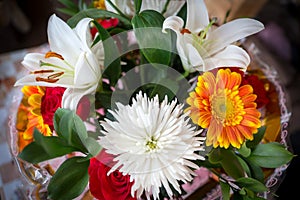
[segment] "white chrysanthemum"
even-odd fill
[[[132,105],[127,105],[117,104],[118,109],[115,111],[110,111],[117,121],[111,121],[107,119],[102,123],[104,136],[100,138],[99,143],[106,149],[108,153],[115,155],[116,164],[112,168],[109,173],[117,169],[124,174],[129,174],[134,183],[131,190],[132,195],[136,194],[139,198],[144,191],[147,195],[153,195],[154,199],[158,199],[160,187],[164,186],[169,196],[173,195],[170,184],[181,194],[180,186],[178,180],[185,182],[192,180],[194,173],[192,169],[198,169],[197,165],[189,160],[205,159],[195,152],[204,150],[203,142],[206,138],[198,136],[201,131],[195,131],[195,127],[192,127],[189,123],[188,113],[183,113],[183,105],[178,105],[175,100],[168,104],[167,96],[160,105],[158,95],[151,100],[140,92],[133,101]]]

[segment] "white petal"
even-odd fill
[[[164,8],[166,3],[167,3],[167,0],[144,0],[142,3],[141,11],[146,10],[155,10],[161,13],[162,12]],[[177,14],[177,13],[181,8],[184,5],[185,1],[179,0],[173,0],[169,2],[166,12],[164,14],[165,17],[168,17]]]
[[[80,38],[83,50],[91,49],[90,48],[90,47],[92,44],[92,39],[91,34],[89,30],[89,25],[92,19],[90,18],[85,18],[81,20],[80,20],[76,26],[74,30],[77,36]]]
[[[197,71],[195,69],[198,65],[198,67],[203,65],[203,61],[202,58],[196,48],[191,44],[187,44],[188,54],[189,62],[191,66],[189,70],[191,72]],[[200,71],[202,71],[201,69]]]
[[[22,65],[30,71],[32,72],[38,70],[40,70],[40,64],[39,60],[44,59],[44,55],[39,53],[28,53],[30,54],[26,54],[22,62]]]
[[[164,14],[164,17],[167,17],[172,16],[177,14],[183,6],[185,2],[184,0],[172,0],[174,1],[170,1],[168,7],[167,6],[167,10]],[[166,2],[165,0],[164,2]]]
[[[204,71],[207,71],[215,68],[222,67],[238,67],[243,68],[245,71],[246,69],[250,63],[250,58],[247,52],[243,49],[237,46],[233,45],[229,45],[222,51],[210,58],[205,60],[205,67]]]
[[[23,61],[22,62],[22,63],[28,70],[32,72],[38,70],[46,70],[51,69],[57,71],[60,69],[60,71],[65,71],[69,70],[71,71],[75,70],[72,67],[72,66],[67,65],[64,61],[58,58],[54,57],[44,58],[46,57],[42,54],[36,53],[30,53],[25,56]],[[45,63],[49,63],[53,66],[45,66],[47,65],[41,66],[40,63],[41,65],[41,61]]]
[[[66,61],[72,65],[75,65],[77,56],[80,54],[81,43],[79,39],[74,32],[63,20],[59,18],[54,14],[50,17],[48,24],[48,39],[51,50],[63,56]]]
[[[187,0],[187,18],[186,25],[185,27],[191,31],[193,33],[198,33],[206,27],[209,23],[209,18],[208,13],[204,0]]]
[[[62,99],[62,107],[68,109],[72,110],[76,110],[77,108],[77,106],[81,98],[87,94],[89,94],[89,92],[90,91],[77,89],[67,88],[64,93]]]
[[[67,76],[65,76],[60,79],[55,83],[50,83],[42,81],[36,81],[37,74],[29,74],[18,80],[14,85],[15,86],[35,85],[39,86],[54,87],[65,87],[72,88],[74,87],[73,82],[73,77]]]
[[[91,54],[82,52],[79,58],[75,68],[74,83],[75,87],[80,88],[85,88],[93,86],[95,84],[97,85],[100,78],[100,67],[95,59]]]
[[[238,19],[234,20],[224,24],[213,31],[208,35],[207,42],[206,46],[211,55],[217,52],[232,43],[244,38],[248,36],[256,33],[264,29],[264,25],[260,22],[256,20],[252,19]]]
[[[105,57],[104,49],[102,41],[100,41],[96,43],[91,49],[97,59],[99,64],[102,66],[104,65],[104,55]]]
[[[180,32],[184,25],[184,20],[177,16],[171,16],[167,18],[166,18],[163,23],[163,27],[162,28],[163,32],[166,32],[166,29],[170,29],[174,31],[178,34],[180,34]]]
[[[121,11],[126,15],[131,16],[133,16],[134,12],[134,8],[133,1],[129,0],[111,0],[112,3]],[[107,10],[113,12],[117,13],[117,11],[106,1],[105,0],[105,5]]]

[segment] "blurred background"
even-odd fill
[[[53,0],[0,0],[0,200],[21,199],[25,197],[18,191],[21,184],[20,175],[10,153],[7,135],[9,131],[8,124],[8,117],[10,113],[11,103],[13,99],[13,85],[22,70],[21,61],[26,53],[38,50],[43,50],[47,45],[47,22],[49,17],[54,13],[66,20],[67,16],[55,10],[62,6],[59,1]],[[290,107],[291,115],[289,127],[289,136],[290,146],[295,154],[300,154],[300,67],[299,59],[300,35],[300,4],[299,0],[259,0],[255,1],[245,0],[207,0],[207,5],[212,15],[222,18],[230,8],[231,11],[228,20],[238,17],[251,17],[260,20],[265,26],[265,30],[254,36],[262,46],[272,57],[278,67],[278,71],[281,78],[283,86],[286,90]],[[294,157],[285,174],[282,182],[276,193],[279,199],[292,199],[292,197],[298,196],[298,184],[292,184],[300,180],[300,158]]]

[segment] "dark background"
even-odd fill
[[[266,29],[256,36],[261,42],[272,54],[282,68],[280,75],[284,81],[284,85],[290,98],[292,115],[290,123],[289,136],[290,146],[295,154],[300,154],[300,63],[299,65],[300,16],[299,1],[293,0],[269,0],[255,17],[266,25]],[[52,0],[0,0],[0,54],[20,49],[37,46],[47,42],[47,34],[46,34],[48,18],[55,12],[62,18],[67,17],[56,11],[57,8],[62,6],[56,1]],[[299,194],[300,187],[298,182],[300,179],[300,158],[294,157],[284,176],[285,177],[277,191],[278,199],[295,199]]]

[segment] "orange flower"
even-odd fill
[[[213,145],[214,148],[221,147],[228,148],[230,144],[238,149],[245,140],[245,139],[252,140],[253,138],[253,134],[257,133],[257,129],[261,126],[260,116],[261,116],[260,112],[256,109],[256,105],[255,100],[257,95],[253,94],[253,89],[251,85],[241,85],[242,79],[241,75],[237,72],[233,72],[229,69],[220,69],[215,76],[212,72],[206,72],[202,75],[198,77],[198,82],[195,91],[190,93],[187,102],[190,106],[185,110],[190,112],[190,116],[194,124],[197,124],[203,128],[208,128],[207,133],[206,145],[208,146]]]
[[[25,86],[21,89],[24,95],[18,111],[17,124],[17,128],[19,132],[19,147],[20,151],[28,144],[33,140],[33,134],[34,128],[36,128],[42,133],[46,136],[48,136],[52,135],[52,133],[48,125],[44,124],[43,118],[41,114],[41,101],[45,91],[45,87],[35,86]]]

